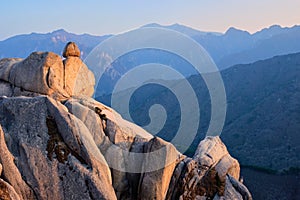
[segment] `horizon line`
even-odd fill
[[[251,31],[243,29],[233,26],[229,26],[225,31],[207,30],[203,30],[187,25],[179,23],[170,23],[166,24],[154,22],[152,22],[137,27],[118,32],[119,33],[106,33],[100,34],[84,32],[76,32],[68,30],[67,29],[62,27],[58,28],[53,29],[55,30],[49,31],[35,31],[24,33],[19,33],[2,38],[0,38],[0,42],[1,42],[14,37],[23,35],[40,34],[50,34],[59,31],[64,31],[68,33],[78,35],[78,36],[83,35],[87,35],[99,37],[107,36],[116,35],[140,28],[147,26],[151,27],[151,25],[154,26],[161,26],[162,28],[166,28],[171,27],[177,25],[192,29],[199,32],[208,33],[222,34],[223,36],[229,30],[233,28],[237,30],[246,32],[252,35],[256,33],[260,32],[266,29],[268,29],[272,27],[278,26],[283,29],[288,28],[293,28],[299,26],[300,26],[300,24],[296,24],[289,26],[284,26],[280,24],[276,24],[269,25],[263,28],[261,28],[255,31]]]

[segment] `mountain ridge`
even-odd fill
[[[246,31],[231,27],[224,33],[220,34],[220,33],[200,31],[180,24],[174,24],[165,26],[153,23],[146,25],[142,27],[153,27],[168,28],[172,30],[175,30],[187,35],[204,47],[216,63],[220,70],[224,69],[236,64],[247,64],[262,59],[266,59],[278,55],[283,55],[300,51],[300,45],[298,41],[300,40],[300,26],[296,25],[292,27],[282,27],[278,25],[274,25],[252,34]],[[73,41],[77,43],[81,46],[83,60],[89,53],[90,51],[100,43],[113,35],[96,36],[88,34],[82,34],[80,35],[66,32],[63,28],[58,30],[43,34],[37,33],[25,34],[14,36],[0,42],[0,58],[9,57],[17,57],[24,58],[34,51],[53,51],[54,53],[61,54],[61,50],[67,41]]]
[[[81,199],[91,200],[98,199],[108,200],[151,199],[163,200],[192,199],[245,199],[252,200],[252,195],[240,179],[240,167],[238,161],[231,157],[220,137],[207,137],[199,143],[197,150],[193,157],[188,157],[180,153],[172,144],[152,135],[140,127],[123,119],[121,115],[109,107],[91,98],[96,80],[80,58],[80,50],[74,42],[69,42],[63,50],[63,59],[58,55],[52,52],[34,52],[25,59],[4,58],[0,60],[0,117],[0,199],[14,200]]]
[[[300,52],[292,54],[277,56],[264,60],[256,61],[250,64],[238,64],[221,71],[221,75],[223,79],[227,97],[227,111],[225,124],[222,132],[220,136],[229,150],[240,161],[242,169],[242,174],[245,178],[245,182],[253,193],[253,199],[291,199],[295,196],[300,196],[299,189],[300,158],[298,153],[300,150],[300,139],[299,135],[300,125],[300,106],[299,102],[300,96]],[[169,132],[176,130],[179,123],[180,113],[177,112],[178,108],[177,102],[167,94],[167,89],[144,87],[137,92],[131,100],[129,104],[130,115],[134,122],[142,126],[149,124],[149,108],[154,104],[160,104],[164,106],[167,114],[167,122],[158,135],[168,141],[171,141],[173,137]],[[186,154],[193,155],[197,142],[204,138],[210,119],[210,98],[205,84],[200,76],[194,75],[186,79],[191,83],[199,102],[201,120],[201,124],[196,137],[193,143],[193,147],[186,151]],[[109,106],[111,101],[109,95],[95,98],[99,100]],[[175,82],[169,80],[167,85],[180,85],[180,81]],[[132,92],[125,91],[119,94],[113,94],[117,97]],[[287,188],[282,186],[283,182],[279,180],[284,180],[284,184],[292,186]],[[259,176],[261,181],[257,181],[256,176]],[[191,132],[186,127],[185,132]],[[272,188],[270,188],[270,182],[272,182]],[[155,82],[164,82],[160,80]],[[177,90],[176,87],[171,90]],[[131,89],[133,92],[136,88]],[[261,192],[263,190],[266,194]]]

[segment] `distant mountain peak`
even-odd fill
[[[52,34],[63,33],[69,33],[64,29],[60,29],[53,31]]]
[[[253,34],[255,36],[259,39],[267,39],[272,37],[278,35],[282,34],[290,29],[293,29],[288,27],[283,27],[279,25],[273,25],[267,28],[264,28],[261,30]]]
[[[278,31],[284,29],[284,28],[279,25],[273,25],[267,28],[261,29],[263,30],[256,32],[258,33],[263,32],[274,31]]]
[[[147,27],[161,27],[163,26],[157,23],[150,23],[148,24],[147,24],[143,26],[142,27],[142,28]]]
[[[275,25],[277,24],[270,26],[269,29],[274,29],[277,28],[275,29],[282,28],[280,25]]]
[[[145,25],[140,28],[144,28],[146,27],[159,28],[164,28],[174,30],[180,32],[189,36],[202,35],[212,34],[215,35],[222,35],[222,33],[216,32],[211,32],[201,31],[187,26],[176,23],[169,25],[163,25],[156,23],[151,23],[146,25]]]
[[[241,33],[245,34],[250,35],[250,33],[246,31],[242,30],[232,27],[231,27],[226,31],[225,35],[234,34],[241,34]]]

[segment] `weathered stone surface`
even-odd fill
[[[13,85],[24,89],[28,91],[43,94],[51,95],[55,94],[64,96],[63,85],[64,67],[61,59],[58,55],[51,52],[33,52],[29,57],[24,60],[14,64],[11,69],[8,81]]]
[[[91,97],[93,95],[94,91],[95,79],[93,74],[88,68],[82,61],[80,58],[76,57],[68,57],[63,61],[64,67],[64,88],[67,93],[71,96],[81,96],[79,95]]]
[[[24,60],[11,58],[12,59],[1,59],[0,62],[0,95],[11,96],[16,96],[20,95],[29,96],[37,96],[35,94],[44,94],[58,100],[65,100],[73,96],[86,96],[91,97],[94,92],[95,79],[93,74],[78,56],[74,56],[79,50],[75,43],[72,43],[66,47],[66,54],[70,55],[63,62],[59,55],[51,52],[34,52]],[[5,83],[10,83],[10,86]]]
[[[106,160],[112,168],[111,172],[114,188],[118,198],[122,199],[133,196],[127,192],[133,190],[132,187],[136,187],[139,181],[138,178],[133,180],[128,177],[132,174],[125,172],[134,167],[137,171],[141,171],[141,167],[137,167],[135,163],[141,166],[141,162],[132,162],[128,157],[129,151],[135,151],[139,150],[141,154],[144,149],[139,147],[145,142],[149,140],[140,137],[140,135],[145,135],[149,138],[153,136],[142,129],[122,119],[120,115],[110,108],[92,99],[84,98],[79,98],[77,99],[71,99],[65,103],[70,112],[83,121],[92,134],[95,141],[98,147],[104,155]],[[129,185],[133,182],[134,186]],[[132,176],[136,177],[136,173]]]
[[[137,135],[141,137],[146,139],[147,141],[153,138],[153,136],[142,128],[138,126],[137,125],[123,119],[122,116],[111,108],[91,98],[83,97],[76,97],[76,99],[72,99],[72,101],[74,101],[78,102],[82,105],[89,108],[89,109],[94,110],[101,118],[102,116],[103,128],[109,133],[105,133],[108,135],[112,135],[108,137],[114,138],[114,129],[110,130],[109,128],[106,128],[106,123],[107,119],[116,125],[117,125],[121,132],[129,133],[129,134],[133,133],[133,135]]]
[[[0,199],[3,200],[19,200],[21,199],[12,186],[10,185],[6,182],[0,178]]]
[[[2,176],[3,177],[10,183],[21,199],[36,199],[34,194],[32,190],[22,178],[22,175],[18,169],[14,162],[14,157],[11,153],[6,144],[7,143],[12,144],[9,146],[14,147],[13,140],[13,139],[10,135],[4,136],[4,132],[0,126],[0,163],[2,164],[3,170],[1,177]],[[12,114],[14,113],[5,113],[9,116],[8,117],[7,121],[12,120]]]
[[[83,105],[78,102],[80,101],[73,99],[69,99],[65,104],[69,111],[71,113],[74,115],[83,122],[88,129],[92,136],[95,143],[102,153],[103,154],[105,154],[107,150],[112,144],[109,139],[105,134],[104,132],[104,128],[102,124],[102,120],[99,115],[95,112],[95,109],[92,109]]]
[[[21,199],[49,199],[49,197],[57,199],[67,199],[71,197],[79,199],[193,199],[226,198],[251,199],[251,195],[245,186],[236,180],[239,176],[239,166],[237,161],[230,156],[225,146],[218,137],[208,137],[200,143],[193,159],[181,155],[173,145],[145,132],[140,132],[140,128],[122,119],[120,115],[108,107],[94,100],[86,98],[70,99],[64,105],[46,96],[33,97],[0,98],[0,123],[4,130],[0,144],[0,162],[3,166],[3,176],[17,193]],[[137,153],[136,156],[130,157],[130,153]]]
[[[224,177],[228,174],[232,176],[237,180],[239,180],[240,176],[240,167],[238,161],[230,156],[231,155],[227,154],[216,164],[215,168],[218,173],[219,178],[220,177]]]
[[[90,185],[88,185],[88,188],[94,188],[95,193],[96,195],[92,198],[114,199],[116,198],[112,186],[112,182],[110,170],[103,156],[94,141],[92,135],[89,131],[87,127],[77,118],[73,115],[71,115],[65,111],[65,107],[60,104],[61,103],[51,101],[53,102],[48,106],[56,105],[50,111],[55,118],[55,120],[58,125],[58,129],[61,134],[64,141],[68,141],[68,146],[70,146],[74,152],[80,156],[88,165],[92,167],[92,170],[87,177],[89,181]]]
[[[252,196],[251,194],[245,185],[244,185],[240,182],[238,181],[233,177],[229,175],[227,175],[227,180],[229,180],[232,185],[235,189],[235,190],[241,194],[244,200],[252,200]]]
[[[9,97],[13,96],[13,91],[14,89],[11,84],[5,81],[0,80],[0,96],[5,96]]]
[[[244,199],[242,195],[237,191],[236,190],[232,185],[227,176],[226,179],[226,185],[223,196],[219,196],[217,193],[213,200],[218,200],[235,199]]]
[[[13,97],[24,96],[28,97],[32,97],[41,96],[41,94],[35,92],[31,92],[23,89],[16,86],[14,86],[8,82],[0,80],[0,96]],[[53,96],[55,96],[54,94]]]
[[[127,199],[137,199],[138,197],[139,189],[139,185],[142,173],[132,173],[128,172],[126,175],[128,182],[129,188],[127,193],[129,198]],[[148,140],[139,136],[136,136],[131,146],[130,151],[130,152],[135,153],[142,154],[144,149],[145,144],[147,144]],[[137,172],[142,172],[143,168],[144,158],[144,156],[134,156],[130,161],[128,164],[128,165],[130,168],[134,168]]]
[[[77,45],[73,42],[68,42],[63,51],[63,57],[66,58],[71,56],[76,57],[80,57],[81,53],[80,55],[80,51]]]
[[[246,187],[239,181],[240,169],[238,161],[231,157],[226,147],[218,137],[208,137],[201,141],[193,158],[189,158],[179,153],[173,145],[159,138],[155,137],[140,127],[123,119],[120,115],[112,109],[86,96],[91,96],[93,92],[95,83],[94,76],[80,59],[80,51],[75,44],[69,43],[64,50],[65,61],[53,53],[32,53],[26,60],[16,59],[0,59],[0,115],[0,179],[0,199],[169,199],[252,199],[251,195]]]
[[[34,92],[28,91],[18,87],[14,86],[13,87],[12,85],[13,89],[12,97],[21,97],[19,96],[34,97],[41,96],[41,94]],[[60,99],[61,97],[62,96],[58,96],[55,94],[51,96],[54,98],[56,98]]]
[[[231,176],[229,174],[226,178],[226,186],[225,191],[223,196],[216,195],[214,199],[214,200],[218,200],[235,199],[252,200],[252,197],[250,193],[246,187],[241,183]]]
[[[46,97],[36,97],[34,98],[5,98],[0,101],[0,104],[3,109],[0,114],[1,118],[0,122],[7,134],[8,152],[12,152],[11,160],[18,160],[15,167],[15,171],[10,170],[13,167],[4,167],[4,175],[14,173],[13,176],[18,173],[25,177],[27,184],[33,189],[37,199],[68,199],[72,197],[76,199],[116,199],[112,186],[110,171],[106,163],[104,158],[97,147],[89,131],[83,123],[74,116],[68,113],[66,107],[59,103]],[[9,182],[15,188],[20,184],[13,184],[13,180]],[[1,154],[1,164],[4,158]],[[5,157],[5,161],[9,160]]]
[[[0,60],[0,79],[5,81],[8,82],[9,80],[10,72],[14,64],[18,63],[19,62],[23,60],[19,58],[5,58]]]
[[[240,168],[238,162],[230,156],[225,146],[222,142],[219,137],[207,137],[202,141],[201,141],[193,158],[186,158],[177,165],[174,171],[171,182],[173,184],[169,187],[167,199],[213,199],[251,199],[251,195],[245,186],[241,183],[237,181],[239,178]],[[174,184],[178,186],[174,188]]]
[[[136,196],[140,176],[136,173],[126,173],[132,171],[133,167],[138,172],[142,171],[141,164],[142,166],[141,156],[137,156],[135,161],[128,157],[130,151],[143,154],[143,144],[149,140],[139,137],[142,129],[122,119],[121,116],[111,109],[92,99],[79,99],[68,100],[65,104],[71,113],[72,113],[78,118],[82,120],[93,135],[98,147],[104,155],[110,166],[120,166],[111,169],[113,184],[118,199],[125,199],[127,198],[132,199],[134,195]],[[143,130],[141,135],[145,135],[149,138],[153,136]],[[128,191],[131,191],[129,195]]]
[[[210,167],[214,165],[224,156],[229,154],[225,145],[224,145],[219,137],[206,137],[206,139],[200,142],[193,158],[194,160],[198,161],[200,165]]]
[[[155,137],[147,143],[144,148],[145,158],[143,165],[143,167],[146,172],[143,173],[140,180],[139,193],[139,199],[155,199],[162,200],[166,198],[167,193],[172,176],[176,165],[180,162],[182,158],[181,154],[177,151],[175,147],[169,143],[164,141],[159,138]],[[152,168],[152,170],[148,172],[148,168]]]

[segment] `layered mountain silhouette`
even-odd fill
[[[246,177],[245,182],[252,192],[254,199],[291,199],[299,196],[299,184],[300,158],[298,153],[300,149],[300,119],[299,115],[300,111],[300,52],[300,26],[285,28],[275,25],[252,34],[235,28],[229,28],[225,33],[203,32],[177,24],[169,26],[162,26],[158,24],[149,24],[144,27],[168,28],[188,35],[204,47],[209,53],[221,71],[225,86],[227,97],[227,114],[224,128],[221,137],[233,156],[239,160],[242,166],[242,174]],[[104,77],[105,88],[96,86],[96,99],[105,104],[110,105],[110,93],[115,83],[122,73],[129,70],[137,65],[153,61],[172,66],[181,72],[192,85],[198,99],[201,112],[201,124],[191,148],[186,153],[192,157],[199,143],[205,136],[211,115],[211,104],[208,90],[201,76],[194,75],[188,63],[172,54],[151,50],[141,52],[134,52],[117,60]],[[68,40],[75,41],[81,48],[81,58],[85,58],[95,46],[111,36],[77,35],[61,30],[46,34],[35,33],[16,36],[0,42],[0,58],[9,57],[18,57],[25,58],[33,51],[52,51],[60,55],[65,44]],[[179,120],[178,103],[165,88],[149,86],[139,89],[132,98],[130,106],[132,117],[138,125],[145,126],[149,123],[148,108],[155,103],[162,103],[167,110],[168,118],[164,127],[157,135],[168,141],[172,140],[174,131],[178,126]],[[180,86],[180,80],[164,80]],[[291,187],[281,187],[287,184]],[[259,176],[261,180],[255,178]]]
[[[300,97],[300,53],[278,56],[269,59],[255,62],[251,64],[245,64],[237,65],[221,71],[226,91],[227,99],[227,111],[226,120],[221,137],[225,142],[232,154],[238,158],[245,169],[245,177],[252,183],[248,185],[253,190],[253,196],[261,199],[284,198],[288,196],[292,197],[299,193],[296,188],[299,186],[297,177],[300,171],[300,157],[298,153],[300,149],[300,137],[299,133],[300,127],[300,105],[299,101]],[[173,140],[174,135],[170,134],[179,127],[180,119],[180,109],[177,99],[170,95],[169,89],[152,85],[147,85],[136,90],[130,100],[130,114],[133,121],[141,126],[146,126],[151,122],[148,113],[151,106],[155,104],[159,104],[163,105],[168,116],[165,125],[157,135],[169,141]],[[206,86],[201,76],[193,75],[187,79],[192,86],[198,98],[201,112],[200,127],[192,146],[186,153],[192,155],[196,148],[198,142],[204,138],[210,121],[211,113],[211,100]],[[269,182],[275,180],[272,187],[278,188],[277,192],[272,192],[272,195],[268,194],[262,195],[261,188],[269,192],[269,186],[268,181],[257,182],[255,178],[251,181],[252,176],[265,177]],[[181,87],[183,80],[164,80],[170,83],[164,85],[173,85],[175,90]],[[110,106],[111,99],[110,94],[96,98],[100,101]],[[293,187],[283,190],[279,181],[282,177],[289,184],[293,183]],[[130,90],[135,90],[136,87],[114,95],[120,98]],[[190,133],[188,127],[185,133]],[[194,116],[190,115],[191,121]]]
[[[300,45],[299,41],[300,37],[300,26],[296,26],[289,28],[283,28],[277,25],[271,26],[253,34],[234,28],[229,28],[226,33],[206,32],[196,30],[182,25],[176,24],[168,26],[164,26],[157,24],[149,24],[142,27],[150,27],[165,28],[177,31],[187,35],[194,39],[206,49],[220,69],[223,69],[231,66],[235,64],[244,64],[254,62],[258,60],[266,59],[278,55],[283,55],[291,53],[295,53],[300,51]],[[101,36],[95,36],[87,34],[79,35],[69,33],[62,29],[50,33],[44,34],[34,33],[15,36],[0,42],[0,58],[11,57],[19,57],[24,58],[34,51],[43,51],[48,50],[60,54],[64,44],[67,41],[73,41],[80,45],[82,50],[82,58],[84,59],[93,48],[111,35]]]
[[[297,153],[300,149],[300,137],[298,133],[300,129],[300,117],[299,119],[300,107],[299,101],[300,95],[300,53],[278,56],[267,60],[261,61],[250,64],[236,65],[221,72],[226,90],[227,100],[227,113],[225,126],[221,136],[232,151],[234,155],[238,157],[243,165],[248,166],[254,166],[280,172],[286,172],[297,168],[299,170],[300,162],[300,158]],[[180,121],[180,112],[177,112],[178,102],[173,96],[169,94],[168,88],[160,87],[145,84],[144,88],[139,88],[133,95],[130,102],[131,116],[139,125],[144,126],[149,122],[148,110],[153,104],[160,103],[165,106],[168,116],[168,120],[164,129],[159,134],[167,140],[173,139],[169,134],[177,125]],[[208,91],[204,82],[201,76],[192,75],[188,79],[197,95],[201,112],[201,121],[202,127],[198,132],[198,136],[195,140],[195,144],[203,137],[208,125],[210,118],[210,100]],[[95,98],[110,106],[110,95],[100,96]],[[181,86],[182,80],[170,81],[169,85],[174,85],[174,90]],[[129,91],[125,91],[118,94],[121,97]],[[134,90],[134,88],[127,90]]]
[[[105,36],[94,36],[87,34],[77,35],[72,33],[66,32],[63,28],[49,33],[44,34],[40,33],[33,33],[29,34],[17,35],[0,42],[0,58],[16,57],[21,58],[25,58],[33,52],[38,51],[50,51],[61,55],[63,49],[67,41],[73,41],[77,43],[81,47],[82,51],[81,52],[83,58],[97,45],[104,40],[109,37],[109,35]]]

